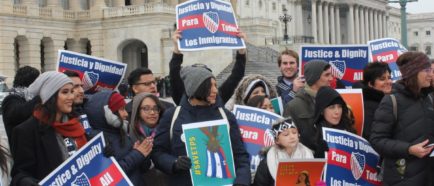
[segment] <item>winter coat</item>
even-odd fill
[[[429,164],[429,157],[419,158],[409,154],[409,150],[410,146],[416,144],[433,137],[434,127],[434,112],[433,105],[427,94],[423,93],[420,98],[415,98],[402,84],[397,83],[394,88],[392,93],[395,95],[397,103],[397,121],[393,113],[392,100],[390,94],[384,97],[375,113],[375,115],[371,130],[370,141],[373,147],[383,158],[384,169],[383,182],[386,185],[428,185],[428,178],[434,174],[430,173]],[[403,176],[398,172],[403,171]]]
[[[266,95],[271,99],[277,96],[276,90],[275,88],[267,78],[261,75],[257,74],[250,74],[252,75],[245,76],[238,85],[234,93],[225,106],[228,110],[233,110],[233,108],[235,104],[240,105],[246,105],[246,102],[243,101],[247,98],[246,97],[245,95],[246,91],[253,91],[251,90],[247,90],[251,82],[252,82],[258,79],[264,81],[268,88],[269,94],[270,95]]]
[[[315,137],[316,131],[314,126],[314,122],[315,104],[314,102],[315,98],[308,94],[304,88],[299,91],[296,95],[294,99],[288,103],[285,107],[283,115],[285,117],[291,117],[297,127],[300,134],[300,142],[306,146],[310,149],[314,150],[316,146],[316,141]]]
[[[23,95],[17,94],[8,94],[10,95],[6,96],[2,103],[2,112],[3,120],[6,132],[8,139],[13,139],[12,138],[11,135],[14,127],[15,127],[22,123],[31,117],[33,110],[33,109],[40,101],[39,95],[35,97],[29,101],[26,101],[25,97]],[[12,146],[11,141],[12,140],[9,140],[9,145]]]
[[[296,93],[296,92],[293,91],[293,84],[289,85],[286,84],[283,80],[283,76],[279,76],[277,79],[277,83],[276,88],[278,96],[281,96],[283,104],[285,105],[289,102],[295,97]]]
[[[173,136],[170,140],[170,131],[172,118],[176,109],[174,108],[167,110],[163,115],[157,127],[157,133],[154,139],[154,147],[152,155],[152,159],[157,168],[168,174],[170,179],[169,184],[175,186],[192,185],[191,179],[189,171],[183,171],[175,172],[173,169],[175,161],[179,156],[186,156],[186,148],[180,137],[182,133],[182,124],[215,120],[223,118],[219,110],[221,100],[217,103],[210,106],[191,106],[185,95],[180,104],[181,108],[173,126]],[[234,115],[226,109],[223,109],[229,122],[230,127],[229,131],[235,164],[236,176],[234,184],[250,185],[251,178],[249,156],[244,146],[238,125]]]
[[[12,178],[11,185],[28,185],[27,180],[32,179],[30,180],[40,181],[61,164],[64,160],[61,148],[59,144],[55,130],[52,126],[40,124],[40,123],[35,117],[31,116],[30,118],[21,124],[14,128],[12,136],[12,142],[11,151],[14,158],[14,163],[11,174]]]
[[[263,159],[261,161],[256,172],[254,181],[253,186],[275,186],[275,179],[277,172],[278,165],[279,161],[283,160],[294,159],[312,159],[314,158],[311,150],[299,142],[296,149],[291,156],[285,150],[281,149],[275,145],[271,146],[271,147],[266,154],[266,157]]]
[[[381,91],[379,91],[369,87],[366,87],[362,89],[363,91],[364,114],[364,121],[362,137],[369,141],[369,139],[371,131],[371,126],[374,119],[375,112],[385,94]]]
[[[234,92],[238,84],[244,76],[245,72],[246,60],[246,54],[241,54],[237,52],[234,66],[233,66],[231,74],[226,79],[223,83],[219,86],[218,91],[223,103],[225,103],[230,99]],[[185,90],[184,85],[180,76],[181,66],[183,59],[183,54],[179,54],[173,53],[172,58],[169,64],[170,73],[170,82],[172,93],[172,98],[174,101],[178,106],[180,102]]]
[[[133,149],[134,142],[130,139],[131,138],[127,135],[122,136],[119,128],[116,128],[108,124],[105,118],[104,110],[104,106],[108,104],[110,96],[114,93],[111,91],[106,91],[102,92],[99,92],[93,95],[91,99],[89,99],[85,106],[85,111],[88,117],[89,123],[91,124],[93,131],[103,132],[106,141],[106,145],[111,147],[105,147],[110,148],[113,153],[114,158],[116,159],[121,167],[130,179],[134,185],[144,185],[145,183],[142,175],[149,169],[150,165],[150,160],[148,157],[144,157],[138,150]],[[121,140],[124,140],[124,144],[121,144]]]

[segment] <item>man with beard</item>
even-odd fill
[[[282,97],[283,104],[285,105],[294,98],[297,92],[304,87],[305,83],[304,76],[298,76],[299,69],[298,65],[299,57],[296,51],[286,49],[287,50],[283,50],[278,58],[278,65],[280,69],[282,76],[278,76],[278,83],[276,87],[278,95]]]

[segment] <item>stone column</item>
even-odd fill
[[[46,48],[47,52],[46,56],[45,57],[47,62],[50,62],[45,64],[45,70],[48,71],[56,70],[56,66],[57,64],[56,62],[58,54],[58,50],[64,50],[64,48],[66,37],[52,37],[53,39],[52,47],[48,48]]]
[[[349,4],[349,13],[348,17],[349,23],[348,27],[349,35],[348,40],[349,38],[348,43],[350,44],[354,44],[355,40],[354,31],[354,6],[353,4]]]
[[[340,25],[340,8],[341,7],[337,6],[335,8],[336,28],[336,38],[337,44],[342,44],[341,38]]]
[[[388,37],[387,34],[388,36],[387,29],[387,17],[385,11],[382,18],[383,20],[383,37]]]
[[[370,37],[369,37],[370,39],[371,40],[375,39],[374,28],[373,12],[373,9],[370,9],[369,14],[369,21],[370,35],[369,33]]]
[[[28,46],[23,46],[21,54],[22,58],[21,57],[20,65],[27,65],[40,69],[41,65],[41,55],[40,51],[41,47],[40,48],[41,42],[41,40],[42,36],[38,38],[27,38],[27,42]]]
[[[324,7],[324,26],[325,26],[324,30],[325,38],[324,36],[325,44],[329,44],[330,42],[330,38],[329,21],[329,3],[327,2],[325,2]]]
[[[374,10],[373,18],[374,20],[374,35],[375,39],[378,39],[379,37],[379,30],[378,15],[378,10]]]
[[[380,10],[378,15],[379,29],[379,38],[383,38],[383,26],[382,17],[382,13]]]
[[[131,0],[131,4],[134,5],[144,5],[145,3],[145,1],[143,0]]]
[[[59,7],[59,3],[58,0],[47,0],[47,7]]]
[[[82,10],[81,4],[81,0],[69,0],[69,10],[79,11]]]
[[[323,18],[323,6],[321,1],[319,1],[318,12],[318,16],[319,24],[318,22],[319,32],[319,38],[318,42],[320,43],[324,43],[324,35]]]
[[[365,11],[364,7],[360,7],[360,33],[361,43],[366,43],[365,30],[366,25],[365,24]]]
[[[2,70],[2,74],[7,77],[8,77],[6,80],[7,84],[11,87],[16,70],[15,67],[15,56],[14,45],[14,41],[16,37],[16,33],[12,31],[7,31],[3,30],[5,31],[0,31],[0,41],[2,42],[0,46],[0,66]]]
[[[121,7],[125,6],[125,0],[113,0],[113,6],[116,7]]]
[[[312,15],[311,13],[312,17],[311,16],[312,20],[312,35],[314,38],[314,43],[318,43],[318,39],[317,22],[317,15],[316,10],[317,12],[316,5],[316,0],[312,0]]]
[[[355,43],[359,44],[360,42],[360,32],[359,28],[360,30],[359,15],[359,8],[361,8],[357,5],[355,5],[355,13],[354,11],[355,19]]]
[[[303,16],[302,5],[302,1],[297,1],[295,5],[296,5],[296,11],[297,17],[296,17],[298,25],[296,28],[297,28],[297,34],[295,35],[301,36],[305,35],[303,31]]]
[[[369,10],[370,9],[366,8],[364,10],[365,19],[364,17],[365,23],[364,22],[365,26],[364,24],[365,33],[365,37],[366,41],[369,41],[370,40],[369,25]]]
[[[102,7],[107,7],[107,5],[105,1],[106,0],[95,0],[93,5],[92,8],[96,8],[99,7],[104,8]]]
[[[26,5],[38,5],[39,4],[37,0],[24,0],[20,1],[21,3],[19,4]]]
[[[336,34],[335,29],[336,31],[335,26],[336,28],[335,21],[335,4],[331,4],[330,9],[330,20],[331,24],[330,26],[331,30],[330,28],[331,35],[330,33],[331,39],[331,44],[336,44]]]

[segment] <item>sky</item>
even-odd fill
[[[407,3],[407,12],[410,13],[424,13],[433,12],[434,14],[434,0],[419,0],[416,2]],[[400,7],[399,3],[390,3],[388,4],[394,7],[399,8],[401,8]]]

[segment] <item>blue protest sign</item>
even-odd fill
[[[178,5],[176,7],[177,28],[182,31],[182,39],[179,39],[178,46],[181,51],[191,51],[207,49],[223,48],[234,49],[245,48],[245,44],[243,40],[236,36],[238,31],[238,27],[231,4],[227,2],[219,0],[191,0]]]
[[[57,71],[63,72],[67,70],[73,71],[78,73],[83,83],[83,87],[86,93],[93,93],[102,90],[115,90],[121,82],[125,74],[127,68],[127,64],[96,57],[78,53],[64,50],[59,50],[58,55],[58,62]]]
[[[78,151],[70,157],[41,181],[38,184],[43,186],[64,185],[79,186],[88,185],[132,185],[131,182],[113,157],[107,158],[102,154],[105,144],[103,134],[101,133],[96,136]]]
[[[301,67],[301,72],[304,73],[304,66],[308,61],[316,59],[324,60],[330,64],[331,66],[332,75],[336,78],[340,80],[347,87],[351,87],[353,83],[362,80],[363,76],[363,68],[368,64],[369,60],[369,51],[367,45],[335,45],[331,46],[302,46],[300,53],[301,54],[300,58],[299,67]]]
[[[401,78],[401,74],[397,65],[396,62],[399,56],[403,53],[407,51],[407,49],[401,45],[399,41],[397,39],[391,38],[383,38],[381,39],[373,40],[368,42],[369,47],[371,53],[370,58],[372,62],[384,62],[388,63],[391,70],[391,77],[393,81],[399,80]]]
[[[323,137],[330,149],[326,155],[327,159],[327,164],[325,174],[325,178],[327,185],[381,185],[381,180],[378,179],[378,172],[377,167],[379,163],[379,156],[367,141],[363,138],[357,135],[341,130],[339,130],[323,127]]]
[[[272,124],[277,121],[283,119],[282,117],[274,113],[265,110],[247,106],[235,105],[233,111],[238,123],[245,146],[250,156],[251,166],[251,171],[256,171],[258,165],[261,159],[259,153],[263,147],[267,147],[274,144],[274,138],[271,132]]]

